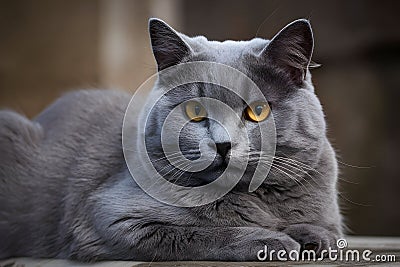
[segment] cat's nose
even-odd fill
[[[216,145],[217,153],[221,155],[224,159],[231,148],[231,142],[218,142],[220,143],[216,143]]]

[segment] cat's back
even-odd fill
[[[79,174],[87,176],[93,175],[94,169],[100,170],[100,165],[106,168],[109,162],[119,164],[122,160],[122,126],[126,108],[129,103],[131,96],[127,92],[108,90],[82,90],[72,92],[65,95],[56,101],[40,114],[33,121],[39,123],[43,130],[44,136],[40,144],[42,159],[46,162],[51,162],[54,166],[58,166],[57,172],[62,173],[68,173],[67,169],[74,167],[72,176],[78,176],[79,167],[82,169]]]
[[[13,111],[0,111],[0,122],[1,126],[0,133],[0,181],[11,181],[28,174],[36,179],[42,177],[44,172],[54,174],[53,172],[66,173],[65,168],[69,168],[71,164],[80,164],[75,161],[77,157],[87,158],[94,157],[101,159],[98,155],[110,155],[121,152],[121,132],[125,111],[130,99],[130,94],[121,91],[103,90],[81,90],[68,93],[58,99],[35,118],[31,120]]]
[[[31,120],[13,111],[0,111],[0,235],[8,242],[0,242],[0,258],[9,256],[7,250],[24,255],[40,255],[45,252],[34,251],[32,247],[25,246],[30,242],[43,242],[51,236],[57,240],[57,225],[65,212],[58,207],[69,204],[64,202],[67,195],[74,199],[80,199],[79,195],[84,195],[80,190],[70,188],[76,185],[88,190],[92,190],[106,179],[105,174],[111,175],[119,170],[123,164],[123,160],[121,144],[121,131],[124,114],[131,97],[128,93],[109,90],[81,90],[68,93],[58,99],[35,118]],[[44,226],[40,218],[49,218]],[[77,198],[70,195],[77,194]],[[22,243],[17,240],[26,240]]]
[[[0,111],[0,122],[1,126],[0,135],[0,177],[4,180],[6,176],[18,176],[17,172],[28,168],[39,161],[51,163],[59,168],[67,164],[76,154],[93,153],[100,152],[95,150],[112,145],[116,149],[120,149],[121,131],[124,114],[131,97],[127,92],[108,90],[80,90],[66,93],[49,106],[35,118],[31,120],[15,112],[8,110]],[[10,168],[15,165],[22,168]]]
[[[92,127],[103,127],[106,125],[110,126],[118,121],[118,124],[123,117],[131,96],[125,92],[113,90],[80,90],[67,93],[61,97],[36,117],[34,120],[39,123],[47,134],[46,137],[49,137],[53,134],[60,132],[65,136],[65,131],[74,130],[83,130]]]

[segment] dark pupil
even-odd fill
[[[200,114],[201,108],[200,106],[196,105],[194,108],[195,114],[198,115]]]
[[[262,113],[263,109],[263,106],[261,105],[257,105],[259,106],[256,106],[254,110],[257,116],[258,116]]]

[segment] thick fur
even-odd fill
[[[173,44],[162,48],[163,42],[154,41],[168,34],[167,40],[178,38],[177,44],[185,54],[166,59],[168,53],[156,58],[160,67],[183,62],[202,60],[220,62],[237,68],[253,79],[271,103],[277,131],[277,157],[286,158],[285,164],[276,159],[263,185],[251,194],[239,186],[222,198],[208,205],[190,208],[175,207],[161,203],[144,193],[135,183],[128,171],[123,157],[121,141],[122,120],[131,95],[122,92],[102,90],[84,90],[66,94],[58,100],[32,121],[12,111],[0,111],[0,258],[20,256],[70,258],[85,261],[115,259],[156,261],[161,260],[211,260],[240,261],[257,260],[257,252],[266,245],[271,249],[300,250],[314,245],[316,252],[335,246],[335,240],[342,234],[336,187],[337,169],[335,154],[326,136],[326,127],[321,106],[315,94],[307,67],[310,61],[312,45],[304,45],[305,52],[295,66],[283,64],[270,55],[276,49],[287,47],[274,43],[273,49],[265,49],[272,41],[259,39],[243,42],[212,42],[202,37],[191,38],[177,33],[157,19],[150,23],[154,51],[174,49]],[[183,92],[168,95],[157,105],[153,115],[149,117],[151,134],[157,136],[161,127],[159,118],[167,114],[174,104],[184,101]],[[186,92],[188,98],[199,95],[212,97],[228,103],[239,111],[245,108],[240,101],[219,87],[195,87]],[[210,125],[196,124],[187,129],[191,134],[184,135],[182,142],[185,146],[198,147],[199,138]],[[302,21],[289,33],[307,31],[308,22]],[[255,147],[258,141],[251,124],[247,124],[250,138]],[[296,49],[304,42],[310,42],[308,34],[306,40],[297,35]],[[157,138],[150,141],[156,153],[159,146]],[[154,90],[162,90],[162,85],[157,84]],[[279,41],[285,44],[285,35]],[[167,164],[161,160],[158,164]]]

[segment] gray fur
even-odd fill
[[[313,243],[318,253],[329,246],[334,247],[336,239],[342,235],[336,187],[337,165],[334,152],[326,136],[326,127],[321,105],[315,94],[308,69],[313,47],[312,33],[308,21],[300,20],[292,23],[271,41],[258,38],[248,41],[209,41],[203,37],[191,38],[176,32],[162,21],[153,19],[150,23],[150,32],[155,56],[160,70],[178,63],[202,60],[224,63],[242,71],[254,80],[271,104],[277,130],[276,156],[291,158],[285,164],[274,161],[275,166],[281,166],[281,172],[273,168],[260,188],[252,193],[246,192],[246,177],[229,193],[222,198],[208,205],[191,208],[174,207],[159,202],[146,194],[137,186],[127,170],[121,149],[121,131],[123,118],[130,96],[124,92],[95,90],[84,90],[66,94],[31,121],[13,111],[0,111],[0,258],[20,256],[70,258],[85,261],[116,259],[157,261],[162,260],[218,260],[233,261],[256,260],[257,252],[266,245],[271,249],[301,250]],[[174,105],[193,97],[206,96],[215,98],[227,103],[236,111],[241,113],[245,107],[236,95],[216,86],[195,84],[180,88],[160,100],[151,114],[148,129],[148,142],[153,158],[159,157],[159,136],[162,120]],[[197,123],[183,129],[181,142],[188,158],[197,156],[194,152],[203,136],[224,140],[224,134],[216,125]],[[200,185],[212,179],[213,169],[207,169],[207,174],[201,173],[191,177],[186,173],[180,173],[185,185]],[[258,148],[257,128],[248,122],[247,129],[253,150]],[[155,165],[161,170],[167,163],[161,160]],[[162,83],[158,83],[154,90],[162,90]],[[172,174],[166,174],[165,178],[172,179]]]

